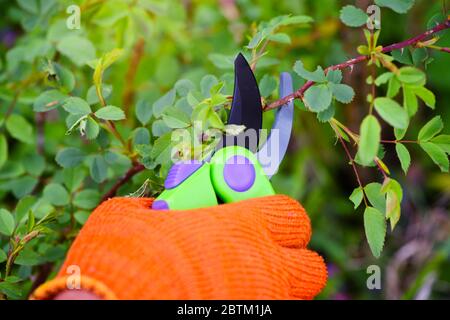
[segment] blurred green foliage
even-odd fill
[[[263,97],[267,103],[277,100],[278,75],[284,70],[292,73],[295,88],[299,88],[308,80],[320,81],[305,93],[306,106],[297,100],[294,130],[289,149],[280,171],[272,180],[275,190],[298,199],[308,211],[314,229],[311,246],[323,255],[329,266],[329,283],[319,298],[340,299],[418,298],[444,298],[450,295],[450,221],[449,217],[450,179],[448,172],[448,130],[450,115],[450,54],[429,48],[408,48],[377,58],[377,67],[360,64],[326,77],[321,68],[340,63],[360,54],[369,55],[377,50],[371,35],[345,25],[359,26],[365,22],[364,10],[341,9],[347,2],[324,0],[237,1],[70,0],[0,0],[2,15],[0,22],[0,295],[11,299],[25,299],[32,290],[58,270],[71,243],[93,209],[124,175],[131,172],[130,179],[118,186],[117,194],[157,195],[162,189],[162,182],[170,165],[171,133],[181,128],[191,128],[191,121],[202,120],[204,133],[199,139],[206,149],[211,146],[214,133],[237,129],[225,126],[233,85],[232,60],[240,50],[256,65],[256,74]],[[409,9],[395,4],[415,1],[393,1],[389,4],[375,0],[381,7],[381,30],[376,45],[386,45],[410,38],[448,19],[441,2],[418,1]],[[367,266],[379,265],[382,271],[382,290],[367,290]],[[420,146],[395,143],[380,145],[380,139],[402,140],[407,121],[409,125],[406,137],[423,141]],[[341,142],[347,145],[355,159],[364,189],[360,188]],[[180,159],[192,156],[190,147],[176,145]],[[450,46],[450,35],[443,31],[436,46]],[[360,146],[343,141],[356,132],[360,132]],[[274,115],[273,109],[265,113],[264,124],[269,129]],[[366,100],[373,87],[379,98]],[[383,78],[370,77],[374,69],[378,75],[388,72]],[[366,118],[370,108],[380,116]],[[395,73],[389,63],[401,68],[400,75]],[[394,231],[386,227],[386,217],[393,227],[399,222]],[[355,208],[365,200],[369,209]],[[385,178],[384,165],[389,167],[390,178]],[[380,169],[371,167],[378,156]],[[81,12],[78,27],[77,9]]]

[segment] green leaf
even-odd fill
[[[368,55],[370,54],[370,50],[368,46],[364,45],[359,45],[357,48],[357,52],[362,55]]]
[[[67,168],[63,170],[63,180],[64,184],[71,193],[78,189],[79,189],[85,178],[86,174],[84,170],[81,170],[77,168]]]
[[[414,93],[421,99],[423,100],[426,105],[432,109],[436,108],[435,107],[436,100],[435,96],[433,92],[424,87],[415,87],[414,89]]]
[[[374,257],[379,258],[381,254],[384,245],[386,232],[386,223],[385,216],[381,212],[376,209],[372,207],[366,207],[364,214],[364,225],[366,237],[369,244],[369,246]]]
[[[66,189],[61,185],[57,183],[52,183],[47,185],[44,189],[43,194],[44,194],[44,198],[52,204],[56,206],[64,206],[69,204],[70,198],[68,193]]]
[[[74,215],[76,221],[82,225],[86,224],[85,223],[89,217],[91,213],[89,211],[85,211],[79,210],[81,211],[77,211]]]
[[[449,160],[447,155],[444,150],[437,145],[433,143],[429,142],[421,142],[420,145],[423,150],[427,153],[436,165],[438,165],[442,172],[448,172],[449,170]]]
[[[213,128],[222,129],[224,128],[224,124],[223,122],[219,116],[213,109],[214,108],[210,108],[208,109],[207,118],[209,123]]]
[[[419,69],[418,69],[414,67],[408,67],[410,66],[406,67],[403,67],[399,69],[399,74],[398,72],[397,77],[399,81],[405,84],[414,85],[422,85],[425,83],[426,79],[425,73]]]
[[[43,258],[37,253],[33,251],[30,249],[25,249],[20,252],[15,261],[15,264],[23,266],[32,266],[37,265],[43,262]]]
[[[12,137],[22,142],[30,144],[34,144],[34,139],[33,128],[29,122],[25,118],[20,115],[16,114],[11,114],[6,122],[6,128]]]
[[[390,78],[388,83],[388,87],[387,94],[386,92],[387,97],[391,98],[395,97],[398,93],[401,87],[401,82],[396,78],[398,77],[394,76]]]
[[[321,66],[318,66],[316,70],[313,72],[311,72],[305,69],[303,64],[301,60],[297,60],[299,61],[296,61],[293,68],[296,73],[301,77],[307,80],[313,81],[316,82],[323,82],[327,81],[327,79],[323,70]]]
[[[367,23],[368,18],[367,14],[362,10],[352,5],[347,5],[342,8],[340,12],[340,18],[342,22],[348,26],[353,27],[358,27],[363,25]]]
[[[396,128],[402,129],[406,129],[408,127],[409,121],[408,115],[406,111],[394,100],[386,97],[379,97],[374,100],[374,104],[375,108],[378,113],[385,121],[391,125]]]
[[[146,145],[150,144],[150,134],[147,128],[141,127],[137,128],[136,128],[133,133],[133,144],[134,146],[139,145]]]
[[[66,99],[63,104],[62,106],[68,113],[82,116],[90,114],[92,112],[90,107],[88,103],[85,100],[78,97],[71,97],[67,99]]]
[[[283,26],[297,24],[306,24],[310,23],[314,21],[310,16],[302,15],[296,15],[292,16],[286,15],[287,16],[283,16],[281,21],[279,23],[280,26]]]
[[[4,209],[0,209],[0,233],[6,235],[6,236],[10,236],[12,235],[14,231],[15,225],[14,217],[12,215],[8,210]]]
[[[215,53],[207,55],[209,59],[217,68],[224,69],[232,69],[233,67],[233,65],[234,57],[216,53]]]
[[[30,210],[32,210],[34,205],[36,204],[36,198],[33,196],[26,196],[19,200],[19,201],[15,209],[15,217],[17,221],[17,224],[20,224],[28,214]]]
[[[340,83],[342,80],[342,74],[341,70],[337,69],[335,70],[329,70],[326,75],[327,80],[336,84]]]
[[[332,93],[329,87],[325,84],[318,84],[320,85],[315,85],[311,87],[305,92],[304,97],[304,101],[307,106],[314,112],[318,112],[322,111],[326,109],[330,106],[332,99]]]
[[[8,143],[5,136],[2,134],[0,134],[0,168],[5,164],[8,158]]]
[[[190,118],[182,111],[174,107],[170,107],[165,110],[163,116],[162,114],[162,119],[166,125],[170,128],[184,128],[190,125]]]
[[[208,97],[210,94],[210,92],[211,88],[212,88],[219,83],[218,79],[213,75],[205,75],[201,80],[200,84],[201,92],[204,97]]]
[[[180,99],[175,103],[175,107],[181,110],[185,113],[190,116],[192,113],[193,109],[188,102],[186,97]],[[219,94],[222,96],[224,95]]]
[[[224,95],[220,93],[218,93],[211,96],[211,100],[210,104],[213,106],[219,106],[225,104],[227,101],[227,96]]]
[[[70,147],[63,149],[59,151],[58,152],[55,159],[56,161],[61,167],[65,168],[74,167],[81,163],[85,157],[85,153],[80,150],[81,149]]]
[[[56,73],[56,80],[58,85],[62,91],[67,92],[71,92],[75,87],[76,82],[74,74],[67,68],[62,66],[61,65],[57,63],[53,63]]]
[[[391,53],[392,57],[397,61],[403,64],[411,65],[413,63],[412,60],[411,54],[408,48],[402,48],[404,49],[393,50]]]
[[[405,135],[407,131],[407,129],[402,129],[394,128],[394,134],[397,140],[401,140]]]
[[[4,282],[0,282],[0,292],[4,293],[8,298],[14,299],[18,299],[22,298],[22,292],[20,287],[19,284],[6,282],[7,281],[2,281]],[[31,0],[27,0],[25,1],[29,1]]]
[[[161,164],[165,162],[170,160],[172,145],[172,134],[171,132],[167,132],[156,140],[153,148],[151,151],[151,156],[155,159],[155,163],[157,164]]]
[[[10,186],[13,193],[16,198],[20,199],[26,195],[30,194],[34,189],[38,183],[38,179],[34,177],[29,176],[25,176],[11,181],[11,185]]]
[[[374,82],[376,86],[379,86],[386,83],[392,78],[394,74],[391,72],[385,72],[376,78]]]
[[[88,90],[86,97],[86,100],[91,106],[100,102],[96,91],[96,88],[93,84]],[[106,99],[111,95],[112,91],[112,86],[108,84],[102,83],[101,88],[102,95],[104,99]]]
[[[291,39],[289,35],[285,33],[275,33],[277,34],[272,34],[267,36],[267,39],[272,41],[285,44],[289,44],[291,43]]]
[[[354,205],[354,209],[357,209],[361,203],[363,199],[364,196],[363,191],[361,187],[357,187],[359,188],[355,188],[349,198],[353,203]]]
[[[32,210],[28,211],[28,219],[27,228],[27,232],[31,232],[35,226],[35,217],[32,211],[30,211]]]
[[[406,175],[409,168],[411,160],[410,154],[408,150],[403,144],[399,143],[397,143],[396,146],[396,152],[401,164],[402,169]]]
[[[85,134],[85,135],[88,140],[92,140],[96,139],[99,133],[100,129],[99,125],[98,124],[93,118],[89,117],[86,119]]]
[[[26,171],[31,175],[37,177],[39,177],[45,169],[46,165],[45,158],[42,156],[38,154],[32,154],[34,155],[27,156],[25,160],[23,161],[23,165]]]
[[[136,116],[139,121],[145,126],[150,120],[152,116],[153,112],[152,107],[148,101],[142,99],[137,102],[136,107]]]
[[[57,90],[53,89],[51,90],[45,91],[40,94],[35,100],[33,104],[33,111],[38,112],[44,112],[52,110],[61,106],[64,102],[67,97],[67,95]]]
[[[173,105],[175,101],[175,91],[176,90],[172,89],[156,101],[154,102],[152,107],[153,113],[155,117],[159,118],[167,107],[169,107]]]
[[[321,122],[327,122],[331,120],[331,118],[333,118],[335,114],[335,107],[334,103],[331,103],[329,107],[323,111],[317,113],[317,119]]]
[[[360,132],[360,140],[358,146],[358,156],[360,160],[363,165],[369,165],[377,155],[379,149],[380,141],[381,128],[379,124],[377,119],[372,115],[366,116],[361,125]]]
[[[382,190],[386,195],[386,219],[390,219],[391,229],[393,231],[400,218],[401,210],[401,204],[403,197],[403,191],[401,185],[395,180],[390,178],[386,178],[383,184]]]
[[[125,114],[122,109],[119,108],[114,106],[107,106],[102,108],[95,112],[96,117],[101,118],[99,119],[110,120],[115,121],[125,119]]]
[[[402,14],[402,13],[406,13],[413,5],[415,1],[416,0],[375,0],[375,4],[382,7],[386,7],[391,9],[396,12]]]
[[[23,9],[33,14],[38,15],[40,10],[39,11],[39,6],[38,1],[34,0],[17,0],[18,5]]]
[[[171,129],[165,124],[163,120],[157,120],[152,123],[152,132],[153,136],[158,137],[159,137],[171,131]]]
[[[0,250],[0,263],[2,263],[6,261],[7,260],[7,256],[5,252],[1,249]]]
[[[351,102],[352,101],[355,94],[353,88],[345,84],[330,84],[334,98],[340,102],[343,103],[347,104]]]
[[[431,139],[431,143],[432,142],[437,145],[442,149],[448,154],[450,154],[450,135],[440,135]]]
[[[90,62],[96,58],[96,51],[94,45],[87,39],[80,36],[74,35],[70,35],[63,38],[57,45],[57,50],[74,62],[77,66],[82,66]]]
[[[441,131],[442,131],[444,125],[440,116],[436,116],[428,122],[423,126],[419,132],[418,137],[419,142],[423,142],[427,141],[431,139],[435,136]]]
[[[203,99],[202,98],[199,93],[198,93],[194,91],[190,91],[187,96],[187,100],[188,104],[192,107],[195,107],[201,103],[199,102]]]
[[[272,76],[267,74],[263,76],[263,77],[259,83],[259,87],[260,91],[262,97],[267,97],[271,95],[276,88],[277,84],[276,79]]]
[[[418,103],[414,90],[410,87],[404,86],[403,89],[403,102],[404,106],[407,111],[409,117],[411,117],[415,115],[418,109]]]
[[[261,32],[257,32],[250,40],[248,45],[247,46],[248,49],[253,49],[257,47],[260,43],[263,38],[263,33],[260,31]]]
[[[95,182],[100,183],[106,180],[107,176],[107,164],[103,156],[97,155],[96,155],[93,159],[90,165],[90,174],[92,178]]]
[[[415,48],[412,55],[413,62],[416,66],[423,62],[428,58],[428,55],[427,48]]]
[[[381,212],[384,212],[386,207],[384,193],[383,195],[382,188],[382,184],[378,183],[373,182],[375,183],[370,183],[365,186],[364,189],[368,199],[371,205]]]
[[[90,189],[86,189],[76,194],[73,201],[74,205],[80,208],[89,210],[94,208],[99,204],[100,200],[100,193],[96,190]]]

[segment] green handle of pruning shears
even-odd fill
[[[229,203],[257,197],[275,194],[272,186],[255,156],[250,150],[239,146],[231,146],[220,149],[216,152],[209,162],[202,163],[193,161],[189,162],[175,164],[171,169],[166,180],[166,190],[157,198],[153,204],[153,209],[168,209],[175,210],[199,208],[217,205],[219,200],[224,203]]]

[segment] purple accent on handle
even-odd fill
[[[183,161],[185,162],[180,162],[173,165],[169,171],[166,179],[164,185],[166,189],[172,189],[176,187],[189,177],[203,165],[203,163],[198,161]]]
[[[168,210],[169,208],[168,203],[166,201],[162,200],[155,200],[152,205],[152,209],[157,210]]]
[[[255,175],[256,175],[254,166],[249,159],[243,156],[233,156],[228,159],[224,167],[223,175],[225,181],[231,189],[238,192],[242,192],[246,191],[251,188],[255,180]]]

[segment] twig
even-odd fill
[[[352,167],[356,177],[358,183],[363,193],[363,199],[366,207],[368,206],[368,202],[360,177],[355,164],[354,160],[349,151],[346,144],[338,130],[334,127],[334,123],[330,122],[331,127],[332,127],[336,134],[339,140],[343,147]]]
[[[113,185],[107,193],[105,193],[101,200],[102,203],[104,201],[115,196],[119,188],[126,183],[135,175],[140,172],[144,170],[146,168],[141,164],[137,163],[127,171],[124,176]]]
[[[416,144],[420,142],[413,140],[380,140],[380,142],[385,143],[393,144],[402,143],[412,143]]]
[[[413,45],[422,40],[436,33],[446,29],[450,27],[450,21],[449,19],[444,22],[435,26],[434,28],[430,29],[419,35],[407,40],[389,45],[383,48],[381,52],[386,53],[395,50],[404,48]],[[295,99],[302,99],[304,92],[312,86],[316,82],[312,81],[307,81],[303,86],[293,93],[283,98],[273,102],[268,105],[264,106],[264,111],[266,111],[280,107],[286,104]],[[345,62],[335,65],[329,67],[325,69],[325,73],[331,70],[344,69],[369,59],[371,55],[363,55],[349,60]]]
[[[47,113],[44,112],[40,113],[36,113],[35,119],[36,123],[37,131],[37,144],[36,142],[37,153],[42,155],[44,153],[45,139],[45,135],[44,130],[46,118],[46,114]]]

